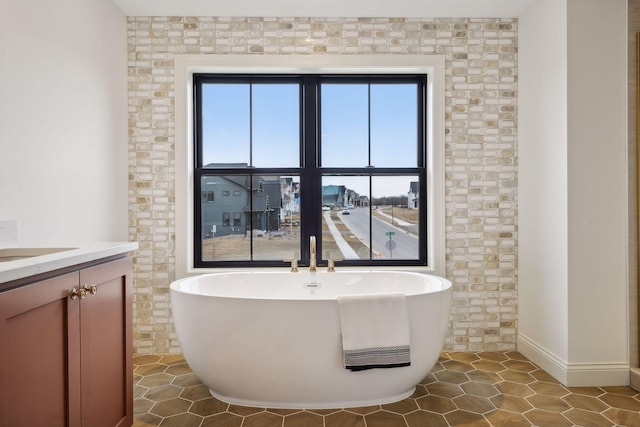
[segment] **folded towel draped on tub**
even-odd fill
[[[387,368],[410,366],[409,325],[405,294],[374,294],[376,295],[337,296],[342,333],[344,365],[346,369],[356,371],[374,368]]]

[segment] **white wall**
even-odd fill
[[[127,240],[127,75],[126,16],[108,0],[3,0],[0,4],[0,220],[17,220],[19,241],[74,241]]]
[[[564,383],[570,385],[594,385],[623,384],[628,381],[628,344],[626,258],[627,204],[626,113],[626,2],[622,0],[541,0],[533,3],[520,20],[519,79],[519,326],[518,349]]]
[[[566,2],[556,0],[542,0],[535,3],[519,21],[519,127],[518,147],[519,175],[518,199],[519,247],[518,259],[519,335],[536,343],[545,350],[566,361],[568,355],[567,282],[568,278],[567,179],[567,93]]]
[[[628,362],[627,281],[627,175],[627,33],[625,0],[568,0],[568,78],[569,242],[569,361],[576,364],[619,363]]]

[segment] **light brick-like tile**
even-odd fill
[[[334,54],[401,55],[444,55],[446,59],[445,104],[445,148],[446,276],[453,281],[454,292],[446,350],[471,351],[502,351],[515,349],[517,324],[516,254],[517,246],[517,41],[518,23],[516,19],[350,18],[303,18],[149,17],[128,17],[129,238],[140,243],[135,258],[134,336],[136,354],[181,353],[172,322],[168,288],[175,275],[175,116],[174,57],[181,54],[318,55]]]

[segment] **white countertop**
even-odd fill
[[[137,242],[101,242],[97,243],[87,243],[71,244],[67,243],[51,245],[21,243],[13,245],[0,245],[0,248],[18,248],[25,247],[32,248],[43,247],[74,248],[69,250],[11,261],[0,262],[0,284],[51,271],[108,257],[127,253],[135,250],[139,247]]]

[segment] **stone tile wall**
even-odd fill
[[[446,274],[454,283],[450,330],[445,350],[467,351],[510,350],[515,349],[517,312],[517,214],[516,195],[517,157],[517,19],[312,18],[128,17],[129,79],[129,182],[130,238],[141,243],[135,259],[135,298],[134,315],[135,351],[139,354],[176,353],[180,351],[171,320],[169,285],[174,278],[174,92],[173,59],[176,54],[242,54],[275,55],[372,54],[391,55],[414,54],[446,54]]]

